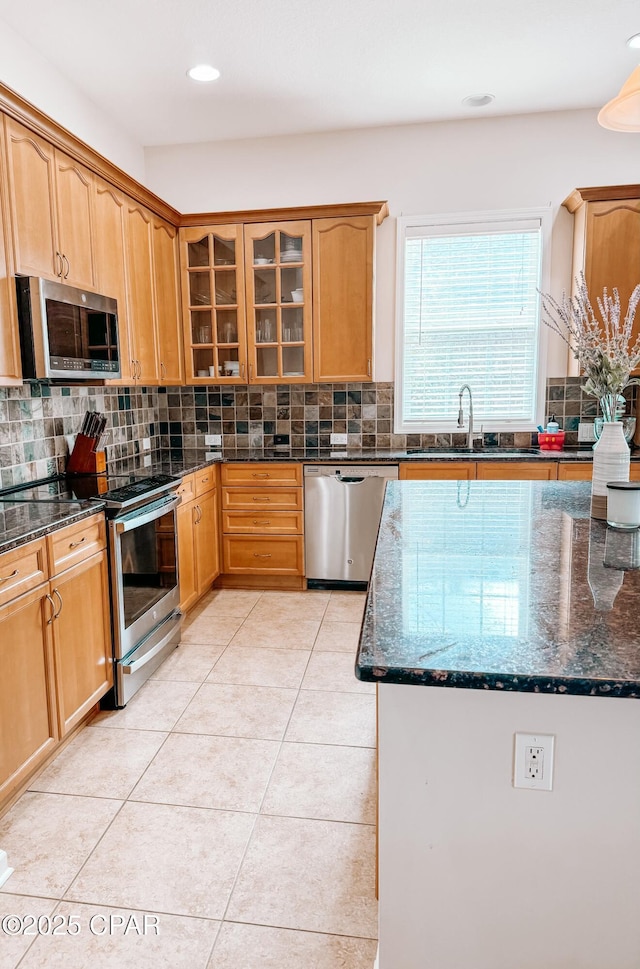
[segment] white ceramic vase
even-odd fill
[[[629,481],[630,449],[624,437],[624,424],[620,421],[604,421],[601,434],[594,448],[593,461],[591,516],[596,518],[607,519],[607,495],[606,486],[608,481]]]

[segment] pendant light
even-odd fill
[[[608,129],[626,132],[640,132],[640,65],[631,74],[621,89],[618,95],[608,102],[599,112],[597,118],[599,124]]]

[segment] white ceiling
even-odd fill
[[[627,49],[625,40],[640,29],[640,6],[636,0],[341,0],[59,0],[29,0],[27,7],[12,0],[0,0],[0,16],[143,146],[174,144],[600,106],[615,95],[640,58],[640,52]],[[214,64],[223,74],[214,84],[198,84],[185,77],[187,68],[202,61]],[[497,100],[488,107],[473,110],[460,103],[465,96],[492,93]]]

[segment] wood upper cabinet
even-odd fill
[[[244,226],[248,366],[250,383],[309,382],[313,379],[312,356],[311,221],[249,224]]]
[[[574,216],[573,278],[583,270],[594,310],[598,314],[596,298],[602,295],[604,287],[611,294],[614,287],[619,290],[623,319],[632,290],[640,283],[640,185],[625,186],[609,186],[576,190],[562,203]],[[640,314],[636,314],[632,342],[640,331]]]
[[[126,242],[126,257],[129,328],[133,372],[132,377],[143,385],[158,383],[158,358],[154,314],[154,284],[152,238],[153,218],[146,208],[128,199],[125,208]]]
[[[370,216],[313,219],[312,245],[313,249],[313,373],[315,382],[339,380],[368,381],[372,376],[373,334],[373,298],[375,243],[375,218]]]
[[[129,385],[134,375],[129,325],[126,278],[125,231],[125,196],[103,180],[96,178],[94,208],[96,219],[96,262],[98,269],[98,288],[102,294],[116,299],[117,303],[120,358],[122,378],[108,383]]]
[[[237,223],[218,226],[184,228],[180,230],[180,257],[182,288],[182,312],[184,332],[186,378],[191,383],[226,383],[245,382],[247,377],[243,227]]]
[[[7,170],[3,119],[0,117],[0,385],[21,385],[21,364],[15,289],[13,275],[13,256],[10,231],[10,218],[8,204],[8,193]]]
[[[57,279],[79,287],[96,288],[96,265],[94,245],[93,176],[87,169],[12,119],[6,119],[6,131],[10,205],[12,217],[15,269],[18,273]]]
[[[184,384],[184,375],[180,305],[178,294],[178,234],[176,229],[164,220],[152,218],[152,243],[154,291],[154,313],[158,358],[158,376],[161,384]]]

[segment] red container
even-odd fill
[[[553,433],[541,432],[538,433],[538,445],[541,450],[558,451],[563,450],[564,446],[565,432],[561,430]]]

